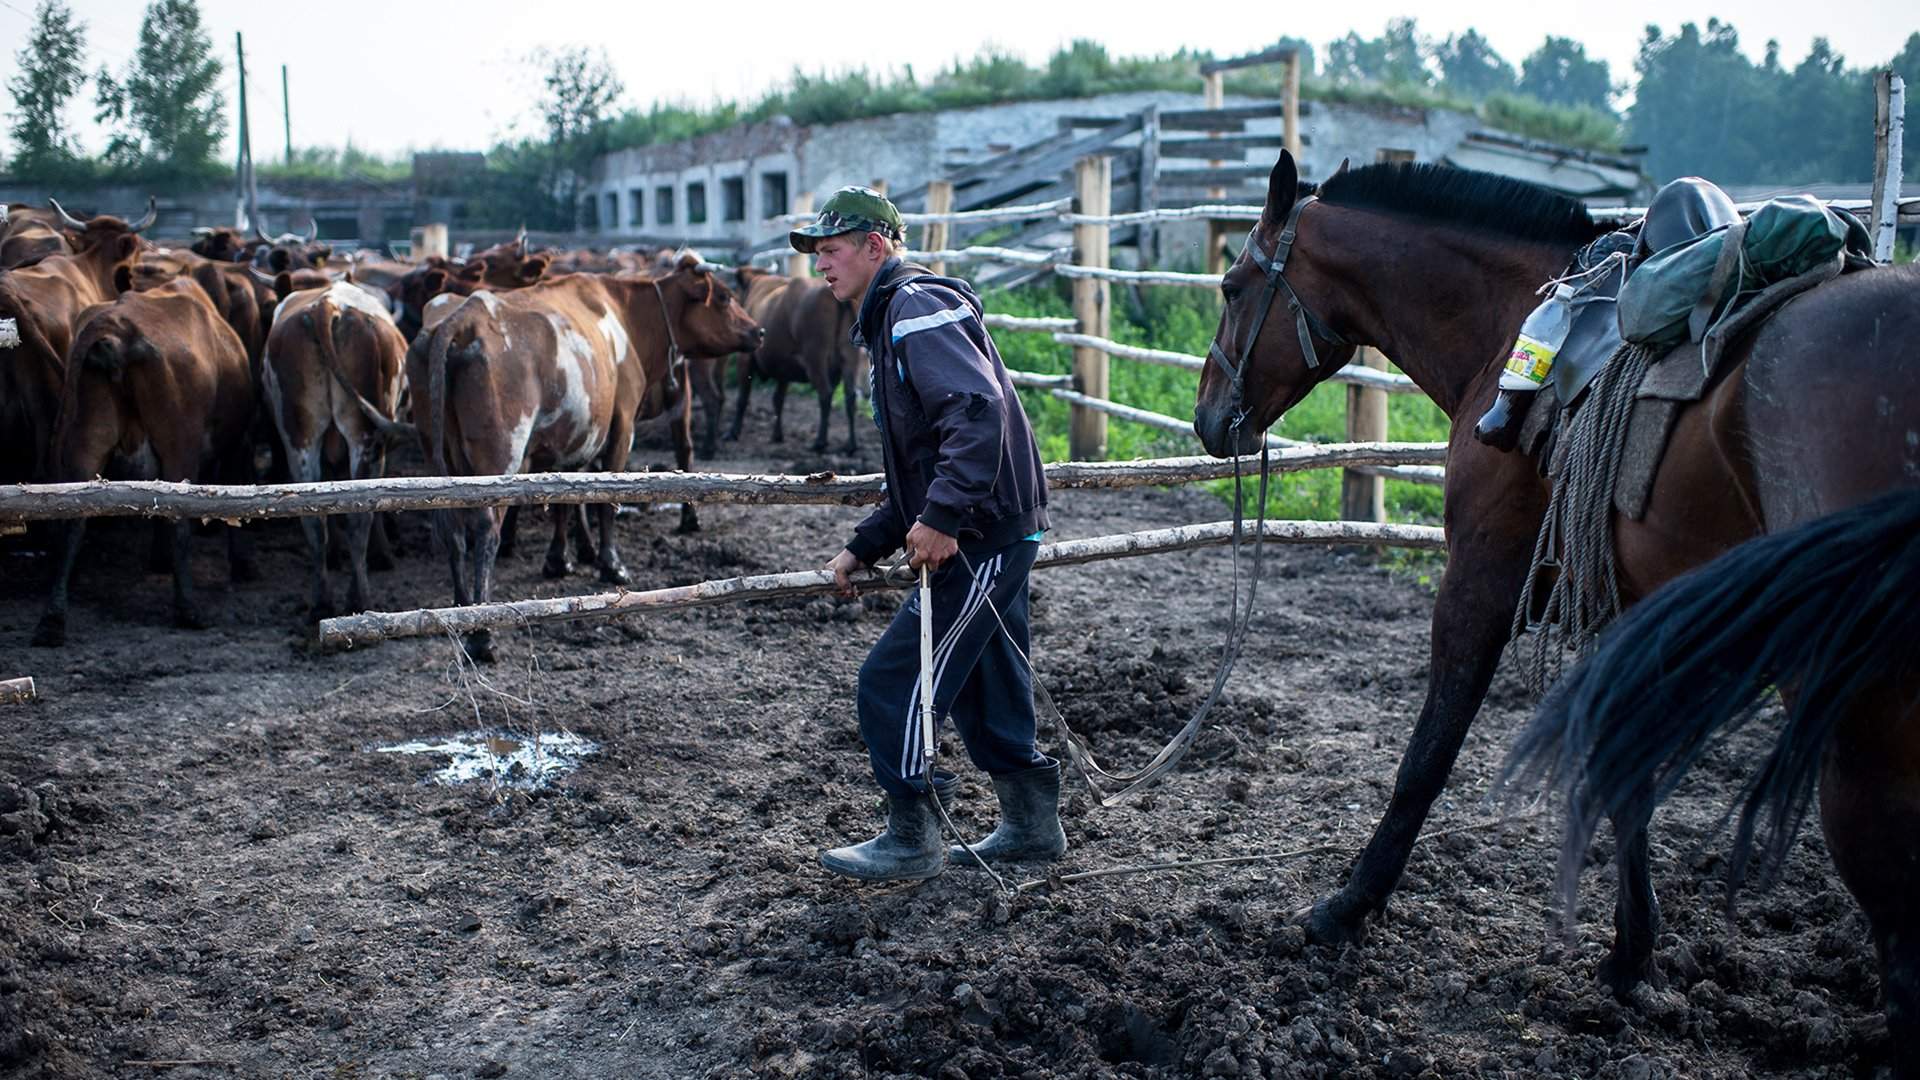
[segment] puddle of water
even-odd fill
[[[584,758],[599,751],[598,745],[572,732],[545,733],[532,740],[475,731],[432,741],[416,741],[368,748],[370,752],[412,755],[431,754],[448,756],[449,763],[429,776],[428,781],[449,786],[481,781],[500,786],[531,790],[542,788],[579,767]]]

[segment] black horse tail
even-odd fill
[[[1805,818],[1828,738],[1862,692],[1914,669],[1920,652],[1920,490],[1903,490],[1779,533],[1750,541],[1666,585],[1637,605],[1608,632],[1596,652],[1555,686],[1510,752],[1499,783],[1526,792],[1543,782],[1568,794],[1568,818],[1557,883],[1565,911],[1571,911],[1586,851],[1602,816],[1614,817],[1618,831],[1643,824],[1717,738],[1735,732],[1756,715],[1776,687],[1785,687],[1793,700],[1771,750],[1743,791],[1730,867],[1729,904],[1748,874],[1760,824],[1768,828],[1758,865],[1763,887],[1778,869]]]

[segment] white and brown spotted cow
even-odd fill
[[[418,347],[408,355],[416,423],[423,434],[430,468],[449,475],[511,475],[526,471],[624,469],[636,420],[664,412],[674,344],[691,357],[711,357],[756,346],[763,334],[706,265],[689,255],[673,273],[662,276],[578,274],[561,276],[512,292],[476,291],[432,330],[423,364]],[[438,512],[435,525],[450,551],[456,604],[488,601],[504,510],[493,507]],[[629,580],[613,538],[613,507],[600,506],[598,566],[601,580],[622,585]],[[566,515],[558,515],[547,559],[549,571],[566,566]],[[489,632],[478,631],[468,637],[468,651],[476,659],[492,659]],[[682,468],[690,465],[691,443],[683,426],[676,426],[676,455]],[[683,510],[683,527],[698,527],[690,505]]]
[[[401,397],[407,347],[383,301],[358,285],[343,281],[289,293],[276,308],[261,370],[264,400],[285,452],[293,482],[376,478],[384,475],[385,453]],[[312,559],[313,584],[308,618],[316,622],[335,613],[327,570],[327,518],[311,516],[300,518]],[[373,518],[372,513],[345,514],[350,580],[347,611],[365,611],[368,596],[367,553]]]

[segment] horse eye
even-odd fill
[[[1240,290],[1232,286],[1228,286],[1223,284],[1222,289],[1224,300],[1229,304],[1236,302],[1239,296]]]

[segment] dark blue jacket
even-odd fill
[[[964,551],[994,550],[1048,528],[1047,492],[1038,448],[1020,400],[982,320],[981,304],[968,284],[892,258],[884,263],[870,286],[851,334],[871,356],[871,396],[884,454],[887,499],[858,526],[846,549],[869,566],[900,548],[915,520],[956,538]]]

